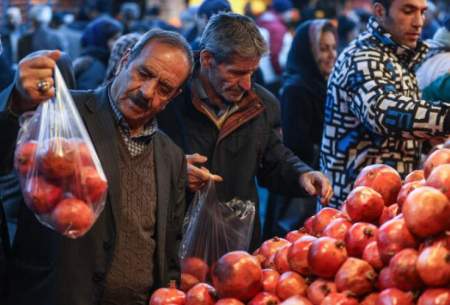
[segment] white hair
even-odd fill
[[[33,6],[32,6],[29,12],[29,16],[31,20],[40,24],[47,24],[51,21],[52,17],[52,11],[49,5],[35,5]]]
[[[22,22],[22,18],[20,9],[17,7],[10,7],[6,10],[6,14],[10,19],[10,20],[17,24],[19,24]]]

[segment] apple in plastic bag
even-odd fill
[[[87,143],[84,141],[80,139],[73,139],[72,141],[72,145],[73,145],[75,150],[78,154],[79,158],[80,161],[83,166],[93,166],[94,164],[92,157],[91,152]]]
[[[35,158],[37,146],[37,142],[33,140],[25,142],[18,146],[16,150],[15,159],[15,168],[20,174],[25,176],[33,167],[35,163]]]
[[[39,214],[43,214],[50,213],[56,205],[63,197],[63,190],[59,187],[47,181],[43,178],[39,176],[30,178],[26,183],[25,190],[25,195],[28,200],[30,207],[35,213]]]
[[[88,203],[95,205],[103,198],[106,192],[107,188],[107,181],[101,177],[95,167],[89,166],[84,166],[79,169],[71,186],[74,196],[83,200]]]
[[[61,180],[70,177],[74,174],[75,166],[75,146],[69,140],[59,137],[55,137],[45,141],[43,147],[38,152],[38,160],[40,165],[40,169],[45,177],[57,180]]]
[[[90,228],[93,224],[95,220],[95,215],[93,211],[85,202],[78,199],[72,198],[68,198],[70,199],[65,199],[58,203],[52,213],[51,217],[55,225],[55,229],[64,235],[72,238],[76,238],[85,234]]]

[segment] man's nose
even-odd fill
[[[148,99],[154,98],[154,96],[155,96],[158,83],[158,80],[156,79],[151,79],[144,82],[144,83],[141,87],[141,91],[143,96]]]
[[[239,86],[246,91],[250,90],[251,86],[251,78],[252,74],[248,73],[250,74],[247,74],[240,79]]]
[[[413,21],[413,26],[422,28],[424,24],[426,16],[420,12],[419,12],[415,14]]]

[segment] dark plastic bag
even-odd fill
[[[37,219],[43,224],[70,238],[77,238],[85,234],[92,226],[103,209],[105,204],[107,191],[107,181],[102,167],[86,129],[73,100],[57,67],[55,67],[55,97],[39,105],[36,111],[26,113],[20,117],[21,126],[17,141],[15,155],[15,167],[19,176],[23,196],[26,204],[34,213]]]
[[[238,250],[248,251],[252,235],[254,221],[256,210],[254,202],[234,199],[228,202],[220,202],[217,197],[216,190],[214,182],[210,181],[206,187],[202,191],[197,192],[186,216],[185,231],[180,247],[180,255],[182,271],[193,275],[200,281],[204,281],[207,273],[207,269],[223,255],[228,252]],[[196,268],[198,271],[191,271]],[[198,272],[199,268],[203,271]]]

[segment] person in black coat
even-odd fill
[[[153,290],[179,278],[179,264],[177,255],[185,209],[186,159],[181,150],[165,135],[156,128],[155,115],[177,95],[190,74],[193,64],[192,53],[187,43],[179,34],[154,29],[146,33],[136,45],[122,57],[115,77],[110,84],[95,91],[72,91],[72,96],[94,146],[108,181],[108,193],[104,209],[90,230],[83,236],[77,239],[69,239],[41,224],[24,202],[20,202],[17,227],[8,264],[8,277],[6,285],[8,305],[23,305],[32,303],[38,305],[132,305],[147,305]],[[55,62],[60,56],[60,51],[48,51],[38,54],[32,54],[21,62],[16,82],[0,94],[0,126],[6,126],[1,138],[0,147],[14,147],[18,130],[18,114],[34,109],[39,104],[48,100],[54,93],[54,88],[38,89],[37,85],[41,80],[51,84]],[[14,149],[9,149],[1,158],[0,172],[7,172],[12,169]]]
[[[319,169],[319,152],[322,136],[324,112],[324,105],[326,97],[327,79],[330,74],[336,60],[336,29],[330,21],[323,19],[304,22],[296,31],[288,57],[280,98],[282,114],[282,123],[283,141],[298,157],[314,169]],[[301,226],[306,218],[314,213],[316,208],[315,200],[287,198],[282,196],[272,195],[269,201],[269,217],[265,231],[265,236],[281,234]]]
[[[256,182],[276,192],[281,192],[289,196],[299,196],[318,195],[325,204],[331,194],[329,181],[322,173],[312,170],[283,145],[278,129],[280,121],[278,102],[272,94],[262,87],[252,82],[252,75],[257,70],[261,57],[267,52],[267,46],[254,21],[248,17],[232,13],[222,12],[211,17],[201,39],[201,50],[198,55],[196,69],[191,81],[181,95],[162,112],[158,116],[159,125],[188,155],[188,178],[189,188],[194,191],[201,189],[211,178],[215,180],[218,198],[224,202],[237,198],[254,202],[258,212],[258,199]],[[258,245],[260,236],[259,217],[256,217],[252,248]]]
[[[114,43],[120,36],[122,32],[122,25],[116,20],[110,17],[102,16],[89,23],[81,38],[81,42],[82,50],[80,55],[81,56],[74,60],[74,70],[78,88],[82,90],[95,89],[103,83],[107,72],[107,67],[112,47]]]

